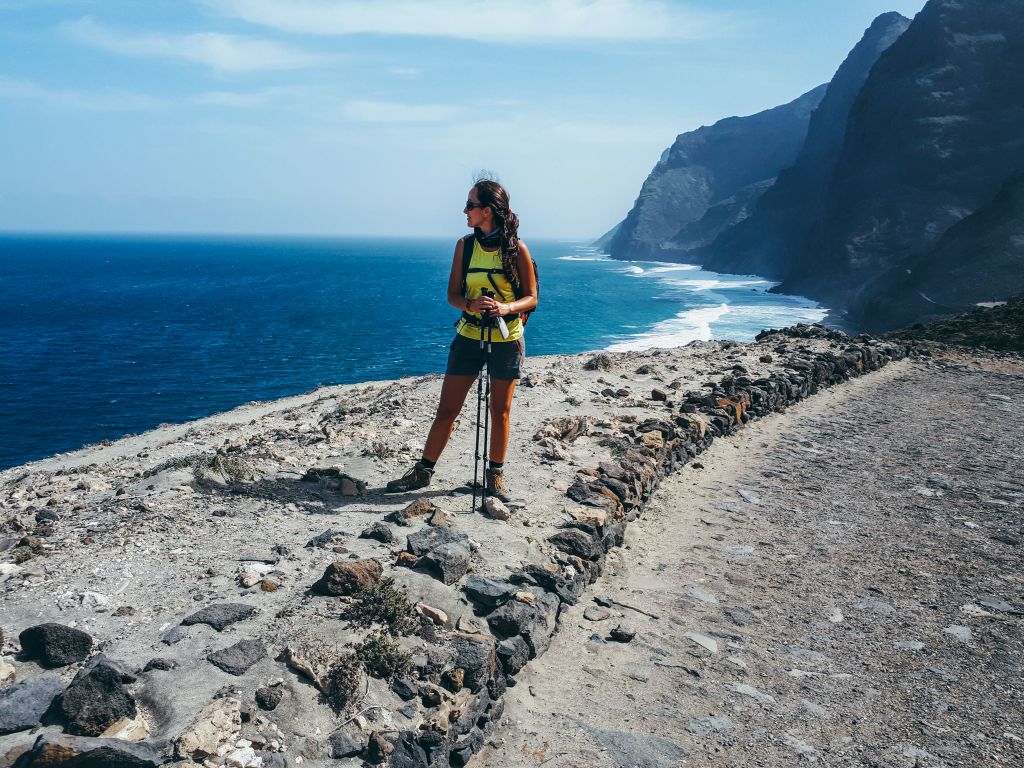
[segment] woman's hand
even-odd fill
[[[481,313],[488,312],[493,316],[504,316],[510,314],[510,305],[497,302],[492,296],[483,296],[469,301],[467,311]]]

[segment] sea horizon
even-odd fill
[[[454,237],[317,236],[0,232],[0,407],[0,470],[161,425],[195,420],[245,404],[305,393],[320,387],[442,372],[458,312],[444,301]],[[767,293],[774,283],[758,276],[719,275],[689,264],[613,260],[585,239],[526,238],[538,264],[542,302],[527,326],[527,373],[530,356],[677,346],[699,339],[751,340],[760,329],[822,320],[828,310],[805,298]],[[430,415],[416,414],[426,427]]]

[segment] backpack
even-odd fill
[[[462,292],[465,297],[467,290],[466,280],[469,272],[488,272],[488,278],[498,293],[498,287],[493,278],[493,274],[499,272],[505,275],[511,284],[517,300],[523,297],[522,286],[502,269],[470,268],[470,263],[475,241],[475,234],[468,234],[463,239],[462,286]],[[517,315],[524,327],[535,309]],[[539,292],[539,276],[536,263],[531,254],[530,258]]]

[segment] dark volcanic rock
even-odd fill
[[[260,640],[244,639],[222,650],[209,654],[207,658],[213,664],[228,673],[237,676],[244,674],[249,668],[266,656],[266,648]]]
[[[437,527],[428,527],[409,535],[407,539],[407,550],[418,557],[423,556],[432,549],[443,544],[457,544],[468,547],[468,536],[464,533],[458,532],[449,528]]]
[[[164,758],[148,746],[110,738],[90,738],[57,734],[43,734],[37,740],[30,751],[21,757],[15,764],[18,768],[56,768],[60,767],[75,768],[156,768],[164,763]]]
[[[455,543],[447,543],[434,547],[420,558],[417,567],[426,570],[434,575],[447,585],[454,584],[467,573],[470,565],[470,553],[463,545]]]
[[[598,539],[588,533],[576,528],[568,528],[557,533],[550,537],[549,542],[566,553],[586,559],[591,559],[603,553],[603,549]]]
[[[506,603],[487,617],[491,630],[497,637],[505,639],[520,635],[530,648],[530,658],[535,658],[548,649],[553,632],[560,604],[558,596],[536,587],[529,590],[534,596],[534,604],[513,600]]]
[[[994,350],[1024,352],[1024,295],[1009,300],[1005,305],[988,308],[978,308],[968,313],[950,318],[936,321],[926,325],[920,324],[889,334],[891,338],[925,340],[971,347],[986,347]]]
[[[276,686],[264,686],[257,689],[255,693],[255,699],[258,706],[262,709],[269,711],[276,709],[283,697],[283,686],[278,685]]]
[[[473,692],[477,691],[486,684],[495,671],[496,667],[495,638],[489,635],[481,634],[455,633],[449,638],[456,652],[455,665],[464,670],[463,684]]]
[[[517,635],[501,641],[496,648],[496,653],[501,662],[503,669],[508,676],[515,676],[527,664],[530,658],[530,647],[522,637]]]
[[[20,633],[19,640],[26,657],[40,662],[43,666],[50,667],[64,666],[85,659],[90,653],[93,641],[91,636],[81,630],[54,623],[48,623],[28,628]]]
[[[0,692],[0,736],[35,727],[56,697],[64,690],[64,686],[56,673],[47,673],[16,683]]]
[[[360,731],[359,727],[354,724],[350,723],[331,734],[328,740],[330,751],[330,756],[335,759],[354,757],[362,753],[368,743],[368,736]]]
[[[373,539],[388,544],[395,543],[396,538],[390,527],[386,524],[381,522],[376,522],[362,531],[359,538]]]
[[[383,571],[381,564],[377,561],[372,559],[353,561],[339,561],[329,565],[320,579],[312,585],[312,591],[316,594],[330,596],[349,596],[371,587],[379,581]]]
[[[487,608],[495,608],[507,602],[515,593],[518,589],[515,585],[507,581],[496,580],[476,575],[470,575],[463,586],[463,591],[475,602]]]
[[[186,617],[180,624],[184,625],[207,624],[219,632],[230,625],[248,618],[257,612],[256,607],[247,604],[231,603],[221,603],[208,606]]]
[[[67,731],[80,735],[97,736],[120,719],[134,717],[137,712],[136,704],[132,696],[122,685],[122,673],[110,665],[100,664],[85,674],[75,678],[60,700],[59,711],[68,724]]]
[[[823,84],[788,104],[746,117],[731,117],[678,136],[645,181],[635,204],[610,240],[609,251],[615,259],[672,258],[669,240],[687,225],[702,219],[712,206],[724,204],[724,208],[711,218],[726,224],[781,170],[792,163],[804,140],[810,115],[826,91]],[[713,232],[709,219],[702,231],[702,238]]]

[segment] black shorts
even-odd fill
[[[520,380],[523,360],[525,356],[525,340],[521,338],[515,341],[492,342],[489,365],[491,379],[504,380]],[[471,339],[457,333],[451,345],[445,374],[477,376],[484,364],[484,353],[480,348],[479,340]]]

